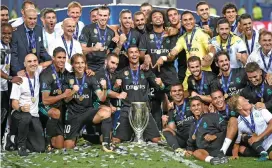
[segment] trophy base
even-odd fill
[[[138,134],[138,136],[134,134],[133,142],[138,143],[136,144],[141,144],[145,143],[144,138],[143,140],[143,136],[139,136]]]

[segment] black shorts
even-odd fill
[[[117,123],[116,129],[115,127],[114,130],[114,134],[113,136],[120,139],[122,141],[130,141],[134,132],[130,124],[128,116],[129,111],[129,107],[123,107],[121,110],[120,117]],[[143,134],[145,140],[152,140],[153,138],[160,137],[160,134],[158,128],[154,119],[151,114],[150,112],[149,115],[149,121],[147,126]]]
[[[186,148],[187,146],[187,141],[189,137],[189,135],[188,134],[184,134],[184,132],[182,132],[176,131],[176,138],[180,147],[182,148]]]
[[[46,129],[47,136],[52,137],[54,137],[60,135],[64,136],[63,135],[64,127],[64,123],[62,118],[63,114],[63,108],[51,107],[53,106],[46,105],[46,106],[40,103],[39,106],[39,110],[40,118],[43,128],[47,128]],[[58,121],[57,125],[52,125],[52,127],[50,122],[47,122],[52,118],[48,117],[48,112],[51,108],[55,108],[60,110],[60,113],[61,115]]]
[[[65,140],[76,140],[76,139],[79,135],[80,131],[83,127],[85,125],[92,122],[98,110],[97,110],[93,108],[89,108],[83,113],[79,113],[72,111],[69,109],[67,109],[65,118],[64,137]]]

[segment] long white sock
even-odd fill
[[[222,150],[225,155],[229,147],[232,142],[232,140],[228,138],[225,138],[224,141],[222,148],[219,150]]]
[[[11,135],[10,138],[11,142],[14,143],[15,143],[15,135]]]
[[[205,162],[211,163],[210,162],[210,160],[214,157],[210,156],[208,156],[205,158]]]

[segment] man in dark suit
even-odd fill
[[[24,24],[20,25],[17,29],[17,30],[13,32],[11,46],[12,53],[11,54],[11,71],[12,75],[21,75],[24,70],[24,65],[23,63],[26,55],[30,53],[34,54],[38,57],[39,61],[44,61],[51,60],[51,59],[43,45],[42,29],[40,26],[36,25],[37,21],[37,12],[34,8],[30,8],[25,11],[25,15],[23,16],[24,22]]]

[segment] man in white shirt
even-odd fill
[[[82,50],[81,46],[79,42],[73,38],[73,33],[76,27],[76,23],[73,19],[69,18],[66,18],[62,23],[62,28],[64,32],[62,36],[58,36],[55,40],[53,44],[52,42],[49,46],[49,55],[53,56],[53,52],[55,48],[60,47],[64,48],[67,54],[65,66],[65,69],[70,72],[72,72],[71,59],[74,54],[78,53],[82,54]]]
[[[25,75],[26,76],[22,77],[23,81],[21,85],[13,84],[10,99],[12,99],[12,107],[14,110],[11,116],[11,121],[12,121],[10,134],[7,137],[6,142],[5,149],[9,149],[12,145],[16,143],[18,147],[18,154],[21,156],[26,156],[29,154],[25,151],[28,149],[32,152],[43,152],[45,149],[45,143],[44,139],[42,126],[39,119],[38,107],[40,87],[39,80],[39,75],[41,72],[43,67],[45,67],[52,63],[48,61],[41,64],[41,66],[38,66],[38,58],[33,54],[28,54],[25,58],[25,63],[24,61],[25,69]]]
[[[232,110],[237,111],[240,115],[238,118],[238,136],[235,143],[233,150],[233,157],[238,159],[238,152],[246,156],[253,156],[260,155],[259,161],[264,161],[268,159],[268,154],[271,161],[272,159],[272,114],[266,109],[256,109],[253,105],[248,102],[248,100],[241,96],[235,95],[230,98],[228,104]],[[238,146],[242,140],[245,144]]]
[[[68,17],[74,20],[76,24],[76,26],[73,33],[73,38],[77,40],[78,40],[82,30],[84,26],[85,26],[83,22],[79,21],[80,18],[82,14],[82,7],[80,3],[75,1],[70,2],[68,5],[67,15],[70,16]],[[56,24],[55,29],[55,30],[57,33],[62,35],[64,33],[62,27],[63,23],[61,22],[60,22]]]
[[[11,56],[10,51],[10,47],[9,43],[11,42],[12,34],[12,29],[11,25],[7,23],[3,23],[1,26],[1,41],[0,45],[1,53],[1,65],[0,63],[1,75],[0,81],[1,85],[0,87],[1,95],[1,141],[6,127],[7,116],[9,109],[9,99],[8,82],[17,83],[19,83],[23,80],[19,77],[15,76],[14,77],[10,76],[10,62]]]
[[[222,50],[227,52],[229,54],[230,58],[230,67],[233,68],[242,68],[246,63],[248,55],[247,54],[246,49],[247,51],[246,46],[242,39],[238,36],[232,33],[230,24],[228,20],[224,18],[222,18],[217,22],[217,26],[218,36],[213,37],[210,41],[209,43],[215,48],[216,52],[222,51]]]
[[[272,73],[272,36],[272,32],[266,31],[268,30],[262,30],[259,35],[259,39],[260,47],[252,52],[248,58],[247,62],[257,62],[261,68],[263,70],[267,73]]]
[[[53,9],[49,8],[48,9],[44,9],[46,10],[42,13],[41,19],[43,23],[43,44],[47,51],[48,53],[49,51],[49,44],[54,43],[57,37],[57,34],[55,30],[54,30],[57,20],[56,13]]]
[[[245,13],[240,16],[240,26],[242,29],[242,35],[240,37],[242,38],[246,45],[247,49],[247,53],[249,56],[252,52],[260,47],[259,40],[259,33],[253,29],[253,22],[251,16],[249,14]]]

